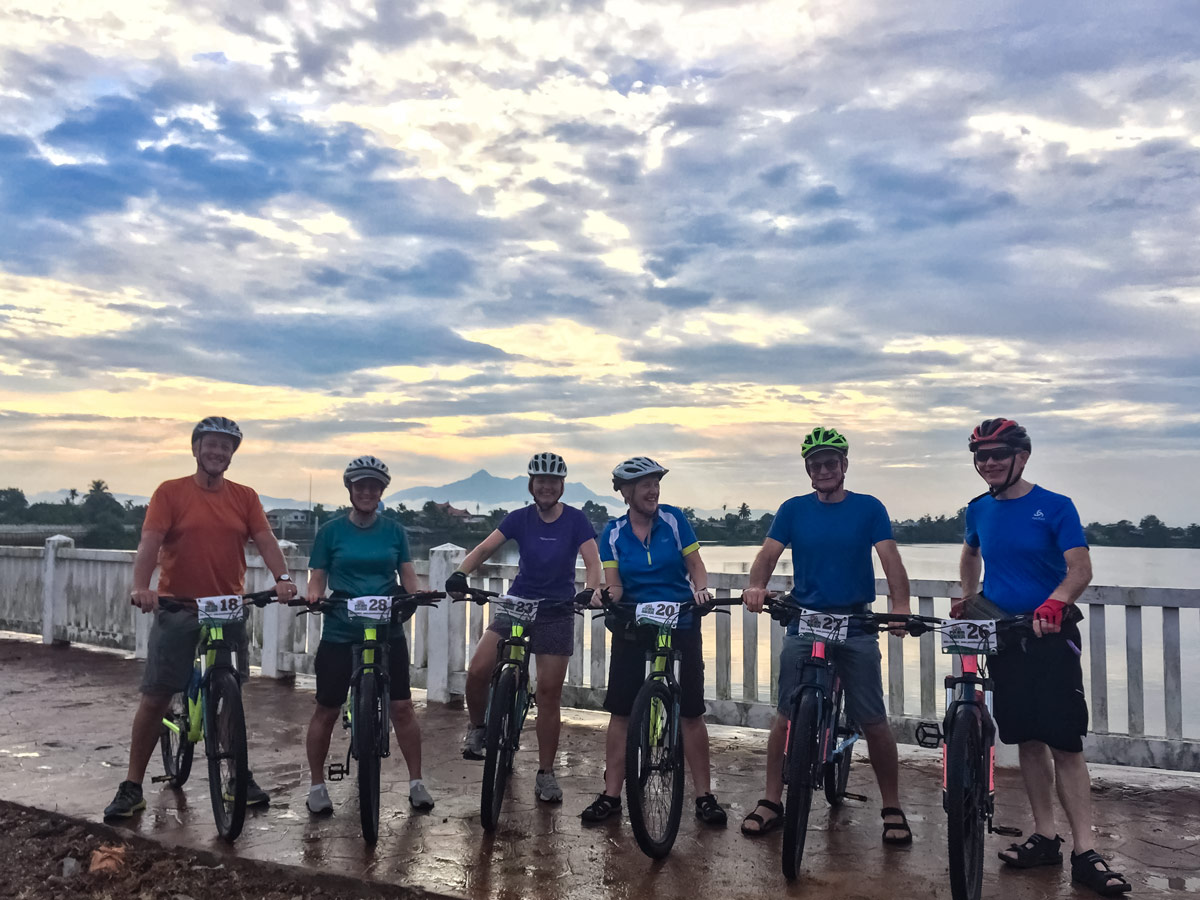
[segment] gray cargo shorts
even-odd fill
[[[146,664],[140,688],[142,694],[169,695],[185,691],[189,684],[202,627],[194,610],[182,610],[170,611],[159,609],[155,614],[155,619],[150,631]],[[235,645],[239,676],[244,682],[249,672],[249,641],[244,622],[224,625],[225,636]]]

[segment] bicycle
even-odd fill
[[[455,602],[496,603],[512,623],[509,635],[500,638],[497,647],[497,661],[490,679],[484,726],[485,730],[484,768],[480,807],[481,823],[486,831],[493,832],[498,824],[508,779],[512,772],[514,755],[519,748],[521,733],[529,711],[535,705],[535,698],[529,687],[529,659],[530,645],[527,630],[535,621],[540,600],[514,597],[472,587],[462,593],[461,602],[457,597]]]
[[[993,682],[978,659],[1002,650],[1005,640],[1034,638],[1031,614],[995,620],[942,620],[932,629],[942,634],[942,652],[960,656],[963,674],[945,676],[946,711],[943,723],[921,723],[916,730],[919,746],[933,748],[943,745],[943,807],[947,815],[949,872],[952,900],[979,900],[982,884],[985,831],[1020,838],[1022,830],[994,824],[995,798],[995,746],[996,728],[992,715]],[[1083,615],[1072,605],[1063,620],[1068,623],[1081,621]]]
[[[782,872],[790,882],[798,876],[802,862],[813,793],[821,787],[831,807],[839,807],[846,798],[865,800],[863,796],[847,793],[854,744],[862,738],[857,726],[846,716],[843,684],[834,664],[827,656],[827,646],[845,643],[853,627],[861,633],[878,633],[901,623],[910,634],[918,635],[940,620],[907,614],[858,613],[840,614],[805,609],[787,595],[769,595],[767,601],[771,618],[785,626],[795,621],[800,635],[813,638],[809,656],[803,663],[799,689],[791,703],[785,745],[783,775],[785,790]]]
[[[364,640],[353,645],[355,660],[348,697],[343,707],[343,727],[351,731],[345,764],[334,763],[327,766],[327,779],[340,782],[349,772],[351,757],[358,762],[357,782],[361,826],[364,840],[373,844],[378,840],[380,807],[380,780],[381,760],[390,755],[390,714],[389,641],[378,636],[381,629],[400,626],[420,606],[432,606],[447,595],[436,591],[352,597],[335,591],[329,599],[310,605],[302,599],[293,600],[289,605],[308,607],[296,615],[319,614],[341,605],[338,601],[344,601],[351,621],[364,627]]]
[[[159,597],[159,606],[168,611],[190,611],[193,601],[201,626],[193,674],[187,690],[173,695],[165,718],[160,743],[165,775],[152,777],[152,783],[164,782],[181,789],[190,774],[195,744],[204,741],[208,767],[210,795],[217,830],[222,839],[232,842],[239,836],[244,822],[248,778],[246,729],[233,641],[224,636],[224,626],[241,621],[248,606],[267,606],[275,597],[274,588],[250,594],[195,598]]]
[[[626,739],[625,782],[630,821],[639,848],[650,858],[661,859],[668,855],[676,839],[681,819],[684,787],[684,759],[680,708],[681,694],[676,672],[682,654],[672,646],[673,636],[681,613],[690,608],[698,615],[704,615],[718,607],[741,604],[740,598],[718,598],[701,607],[691,601],[646,603],[626,605],[608,603],[605,591],[605,609],[599,614],[611,617],[637,629],[647,643],[653,634],[653,648],[646,651],[649,671],[633,702]]]

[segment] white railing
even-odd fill
[[[1200,771],[1200,722],[1186,711],[1200,709],[1200,679],[1185,671],[1182,644],[1193,645],[1200,635],[1200,590],[1092,586],[1082,598],[1085,666],[1090,678],[1091,733],[1087,741],[1088,756],[1095,761]],[[51,537],[43,548],[0,547],[0,629],[40,633],[45,641],[77,641],[129,649],[143,657],[149,619],[128,606],[133,552],[75,549],[69,537]],[[731,615],[708,615],[703,622],[709,719],[720,724],[766,727],[776,704],[782,630],[768,618],[734,608]],[[446,602],[420,610],[408,625],[414,685],[426,687],[430,701],[443,702],[463,693],[469,653],[490,621],[491,607]],[[882,642],[890,716],[901,740],[912,741],[916,723],[940,718],[944,701],[941,680],[950,670],[950,659],[940,654],[933,634],[918,639],[889,637]],[[319,616],[296,617],[294,609],[273,606],[253,611],[251,662],[272,678],[311,672],[320,633]],[[576,625],[575,650],[568,668],[564,705],[599,709],[606,685],[608,642],[602,619],[580,620]],[[914,610],[927,615],[946,615],[956,581],[913,580]],[[464,557],[463,548],[443,544],[416,566],[426,582],[439,586]],[[475,585],[502,592],[516,575],[516,565],[486,565],[471,579]],[[718,596],[737,595],[745,584],[745,574],[710,573],[710,585]],[[249,558],[247,590],[258,590],[274,582],[257,557]],[[308,576],[303,558],[288,557],[293,577],[302,591]],[[1161,617],[1161,638],[1143,630],[1144,621]],[[1116,725],[1111,710],[1124,706],[1124,729]],[[775,577],[770,586],[786,590],[791,579]],[[883,596],[887,585],[880,579],[876,590]]]

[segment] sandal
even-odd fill
[[[899,816],[903,821],[896,823],[883,822],[883,828],[882,839],[885,844],[896,846],[906,846],[911,845],[913,839],[912,832],[905,815],[901,809],[888,807],[881,810],[881,816],[885,819],[889,816]],[[888,832],[903,832],[900,836],[889,836]]]
[[[621,802],[619,797],[611,797],[602,792],[592,803],[581,812],[581,820],[586,824],[593,824],[602,822],[614,815],[619,815],[621,810]]]
[[[712,792],[697,797],[695,803],[695,814],[706,824],[721,827],[727,826],[727,813],[719,804]]]
[[[755,837],[766,834],[780,827],[783,823],[784,807],[765,798],[758,801],[754,810],[744,817],[741,827],[741,833],[749,837]],[[775,814],[771,818],[766,820],[755,810],[759,808],[763,808]],[[756,828],[749,829],[745,826],[749,821],[757,824]]]
[[[1000,851],[997,855],[1003,863],[1017,869],[1025,869],[1050,865],[1062,865],[1063,859],[1060,847],[1064,839],[1057,835],[1051,839],[1035,832],[1022,844],[1012,844],[1007,850],[1013,852],[1015,856],[1005,856],[1006,851]]]
[[[1130,891],[1132,887],[1122,873],[1111,869],[1107,861],[1093,849],[1080,854],[1071,853],[1072,873],[1072,882],[1085,886],[1105,897],[1118,896]]]

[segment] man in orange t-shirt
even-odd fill
[[[232,420],[216,416],[203,419],[192,432],[192,452],[198,463],[194,475],[165,482],[156,489],[148,507],[135,560],[131,602],[145,612],[155,614],[141,688],[141,699],[133,721],[128,772],[112,803],[104,811],[105,818],[127,818],[145,806],[141,785],[147,765],[159,738],[172,695],[188,689],[201,624],[193,610],[168,611],[159,608],[158,596],[199,597],[242,593],[246,564],[243,545],[250,538],[276,579],[275,591],[282,603],[296,595],[281,551],[268,524],[256,491],[223,478],[243,434]],[[243,681],[248,673],[248,637],[242,623],[227,626],[226,631],[237,643],[238,668]],[[247,803],[266,803],[270,797],[250,778]],[[157,590],[149,587],[156,564],[162,566]]]

